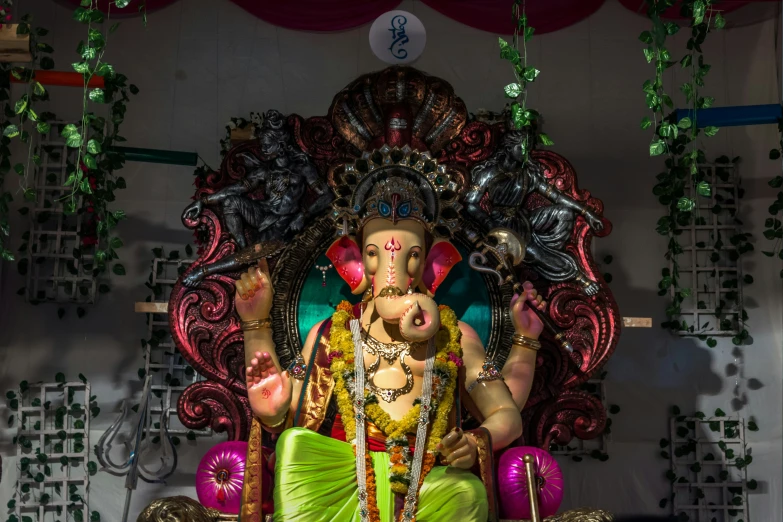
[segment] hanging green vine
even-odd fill
[[[678,120],[670,112],[675,106],[664,85],[663,72],[677,63],[666,46],[667,37],[676,34],[679,28],[674,22],[663,22],[661,17],[666,10],[675,4],[674,0],[647,0],[648,15],[652,23],[652,30],[642,32],[639,38],[646,46],[644,54],[648,62],[655,64],[655,77],[645,82],[643,88],[648,108],[652,111],[652,117],[646,116],[641,121],[641,129],[653,129],[649,150],[651,156],[665,156],[665,171],[659,174],[653,192],[667,212],[657,223],[657,232],[669,238],[665,257],[670,265],[662,270],[659,285],[659,296],[669,295],[671,300],[666,310],[667,320],[662,326],[674,332],[697,334],[713,348],[718,342],[705,334],[712,330],[735,330],[734,342],[739,345],[749,341],[750,337],[744,325],[747,315],[742,307],[738,278],[721,279],[721,286],[727,290],[715,304],[716,326],[689,324],[682,319],[682,304],[690,297],[696,304],[695,309],[707,309],[708,305],[697,297],[702,288],[698,281],[691,281],[689,285],[682,285],[680,258],[684,251],[680,238],[686,226],[707,227],[704,211],[714,214],[713,220],[728,220],[734,225],[741,225],[736,212],[736,202],[720,191],[721,178],[715,187],[700,165],[706,164],[706,157],[699,145],[700,136],[713,137],[719,129],[713,126],[700,127],[696,119],[697,110],[711,107],[715,99],[700,94],[710,67],[704,60],[701,47],[710,31],[726,26],[723,17],[712,9],[713,0],[682,0],[681,15],[691,20],[689,37],[685,53],[679,61],[680,67],[688,71],[690,77],[680,87],[692,115]],[[741,255],[751,251],[750,234],[734,233],[722,237],[719,229],[717,234],[711,234],[709,248],[706,241],[698,241],[692,248],[711,249],[710,262],[718,263],[724,254],[737,264]],[[727,172],[718,166],[716,171],[718,179]],[[721,158],[715,163],[730,163],[727,158]],[[753,282],[749,273],[745,278],[746,283]],[[713,278],[720,275],[713,271],[709,276]],[[734,248],[725,248],[729,242]]]
[[[113,231],[125,215],[124,211],[109,208],[115,197],[115,191],[126,188],[126,181],[115,173],[124,166],[124,154],[112,149],[115,144],[126,140],[118,133],[124,120],[130,95],[138,94],[138,87],[129,83],[126,76],[117,72],[104,58],[109,37],[120,25],[116,22],[103,32],[101,24],[109,24],[112,5],[121,9],[129,5],[129,0],[117,0],[109,3],[108,15],[104,15],[98,8],[98,0],[83,0],[73,14],[73,18],[87,27],[87,40],[79,43],[77,50],[81,59],[72,65],[74,70],[84,76],[84,87],[82,101],[82,114],[79,124],[66,124],[59,131],[68,147],[75,150],[75,161],[68,163],[68,178],[66,184],[73,189],[64,205],[67,213],[84,215],[85,223],[81,239],[81,248],[74,249],[73,254],[75,259],[91,269],[94,277],[106,272],[110,262],[114,262],[111,271],[116,275],[126,275],[125,267],[120,263],[117,251],[124,243]],[[100,116],[93,111],[94,106],[109,105],[109,117]],[[104,87],[89,87],[95,77],[103,77]]]
[[[765,220],[765,229],[763,233],[765,238],[772,242],[772,249],[761,252],[768,257],[777,257],[783,261],[783,225],[781,222],[781,214],[783,211],[783,191],[779,190],[773,203],[769,206],[768,211],[770,217]],[[783,151],[783,120],[778,122],[778,128],[780,140],[777,148],[770,150],[769,155],[770,159],[780,162]],[[769,186],[776,189],[783,187],[783,177],[779,174],[773,178],[768,182]],[[783,278],[783,270],[780,270],[780,277]]]
[[[523,145],[523,152],[526,162],[533,145],[529,141],[532,136],[536,136],[537,141],[544,145],[554,145],[553,141],[544,133],[536,133],[536,125],[541,115],[536,111],[527,107],[526,101],[527,95],[527,84],[535,81],[541,71],[528,64],[526,44],[533,36],[535,29],[528,24],[524,0],[514,0],[513,9],[514,30],[511,44],[499,37],[500,57],[512,64],[515,81],[505,86],[504,90],[506,97],[512,100],[510,107],[511,122],[516,130],[529,129]]]
[[[40,39],[48,34],[47,28],[33,27],[31,15],[23,15],[17,26],[17,35],[29,35],[32,60],[29,67],[13,66],[8,63],[0,63],[0,101],[2,101],[2,123],[0,123],[0,166],[0,260],[11,261],[16,259],[10,248],[10,228],[8,220],[9,209],[15,192],[21,193],[26,200],[31,201],[35,199],[35,190],[29,186],[28,179],[32,164],[41,165],[40,153],[32,138],[33,132],[47,133],[54,115],[47,112],[37,113],[35,103],[49,99],[48,92],[41,83],[35,80],[33,71],[37,68],[48,70],[54,68],[54,62],[50,55],[55,49]],[[17,188],[13,190],[6,186],[6,175],[12,170],[11,161],[11,148],[14,138],[24,143],[27,154],[25,159],[13,165],[13,171],[19,176]],[[4,21],[10,18],[12,1],[2,0],[0,4],[0,15]],[[15,101],[11,96],[11,77],[24,86],[23,92]]]

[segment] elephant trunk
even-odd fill
[[[374,301],[376,311],[383,320],[390,323],[395,323],[399,325],[400,334],[409,342],[418,342],[427,341],[436,334],[440,327],[440,318],[437,304],[432,298],[420,293],[404,294],[396,288],[395,292],[382,291],[380,295]]]

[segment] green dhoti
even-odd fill
[[[303,428],[290,428],[282,433],[276,444],[276,456],[274,496],[275,511],[274,522],[360,522],[354,451],[349,443],[327,437]],[[468,471],[444,466],[436,466],[426,477],[421,487],[416,522],[487,522],[488,508],[486,491],[480,479]],[[393,522],[394,494],[391,490],[388,473],[390,456],[385,452],[371,452],[377,487],[377,502],[382,522]]]

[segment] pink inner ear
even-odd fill
[[[442,241],[433,245],[427,258],[423,275],[423,282],[430,292],[434,293],[446,277],[451,269],[462,259],[457,249],[450,243],[446,241]]]
[[[326,255],[330,260],[336,269],[338,273],[350,286],[352,291],[356,289],[362,282],[364,278],[364,270],[361,252],[356,242],[346,236],[344,236],[334,242],[327,251]]]

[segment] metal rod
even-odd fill
[[[194,152],[175,151],[155,149],[139,148],[114,146],[107,149],[112,152],[124,153],[126,161],[166,164],[189,166],[196,166],[198,161],[198,154]]]
[[[534,456],[531,454],[525,454],[523,458],[525,466],[527,487],[530,505],[530,522],[541,522],[541,520],[538,503],[538,482],[534,465]]]
[[[768,104],[764,105],[733,106],[698,109],[695,114],[692,109],[676,109],[676,118],[678,122],[686,117],[696,122],[699,128],[710,126],[720,127],[753,125],[776,124],[783,116],[783,111],[780,104]]]

